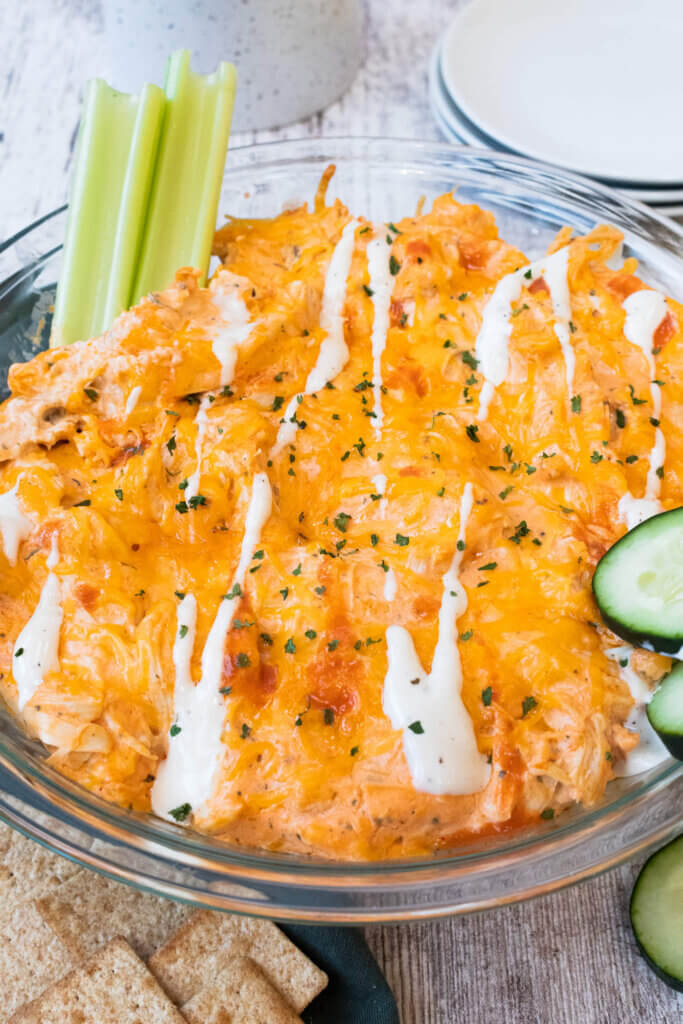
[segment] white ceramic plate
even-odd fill
[[[434,48],[429,70],[429,98],[432,114],[441,134],[449,141],[481,148],[491,148],[514,152],[480,131],[468,120],[449,95],[441,74],[441,43]],[[679,216],[682,211],[680,206],[670,204],[683,204],[683,188],[671,189],[656,186],[639,188],[625,186],[620,183],[613,182],[612,186],[617,188],[629,197],[659,208],[671,216]]]
[[[683,133],[680,129],[680,104],[683,93],[683,6],[680,0],[571,0],[567,3],[544,0],[475,0],[457,15],[444,35],[441,70],[447,90],[464,115],[483,132],[511,150],[588,175],[641,188],[656,185],[683,186]]]

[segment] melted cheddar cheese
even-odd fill
[[[683,495],[683,347],[681,306],[659,295],[661,316],[627,324],[626,299],[645,290],[632,259],[611,270],[621,235],[607,226],[575,239],[567,228],[536,263],[499,237],[491,214],[445,195],[429,211],[386,226],[353,219],[341,202],[326,206],[323,185],[315,203],[267,220],[231,220],[215,237],[221,266],[207,289],[185,268],[167,292],[148,296],[101,337],[44,353],[10,371],[11,398],[0,407],[0,665],[2,694],[63,773],[112,802],[166,815],[248,846],[357,859],[414,855],[546,818],[575,802],[594,803],[639,741],[627,724],[634,704],[612,634],[601,623],[590,589],[595,562],[625,530],[625,512],[651,514],[638,500],[663,508],[678,506]],[[637,651],[628,665],[650,687],[667,660]],[[654,354],[633,341],[634,330],[648,328]]]

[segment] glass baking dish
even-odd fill
[[[642,775],[613,781],[597,807],[575,807],[552,822],[476,842],[427,859],[364,863],[333,862],[237,848],[147,815],[109,805],[56,773],[46,762],[46,748],[24,734],[7,710],[0,706],[0,817],[57,852],[135,886],[204,906],[288,920],[353,923],[426,918],[489,907],[546,892],[601,871],[673,834],[683,819],[683,764],[669,760]],[[625,232],[625,254],[637,256],[646,280],[681,298],[683,230],[640,204],[577,176],[509,155],[448,145],[384,139],[336,138],[269,143],[231,151],[224,176],[220,215],[266,216],[313,197],[324,167],[336,164],[328,195],[341,197],[353,211],[377,220],[392,221],[448,190],[494,211],[502,235],[533,258],[543,252],[556,231],[567,223],[582,233],[605,220]],[[64,207],[34,223],[0,246],[0,395],[5,398],[8,366],[46,346],[65,223]]]

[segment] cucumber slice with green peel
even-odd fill
[[[634,935],[640,951],[650,966],[662,980],[679,991],[683,991],[683,834],[651,856],[640,871],[631,896],[630,915]]]
[[[632,643],[666,655],[683,657],[683,508],[678,508],[652,517],[631,530],[603,555],[596,568],[593,579],[593,591],[604,620],[614,632]]]
[[[665,677],[648,705],[647,710],[648,719],[672,755],[683,761],[683,663],[680,663]]]

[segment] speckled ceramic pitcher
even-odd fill
[[[363,20],[362,0],[103,0],[104,24],[108,47],[107,79],[117,88],[135,92],[145,80],[162,83],[166,57],[173,49],[190,48],[193,68],[203,72],[213,70],[220,60],[232,60],[238,68],[238,89],[233,121],[234,132],[277,127],[306,116],[329,105],[350,85],[362,58]]]

